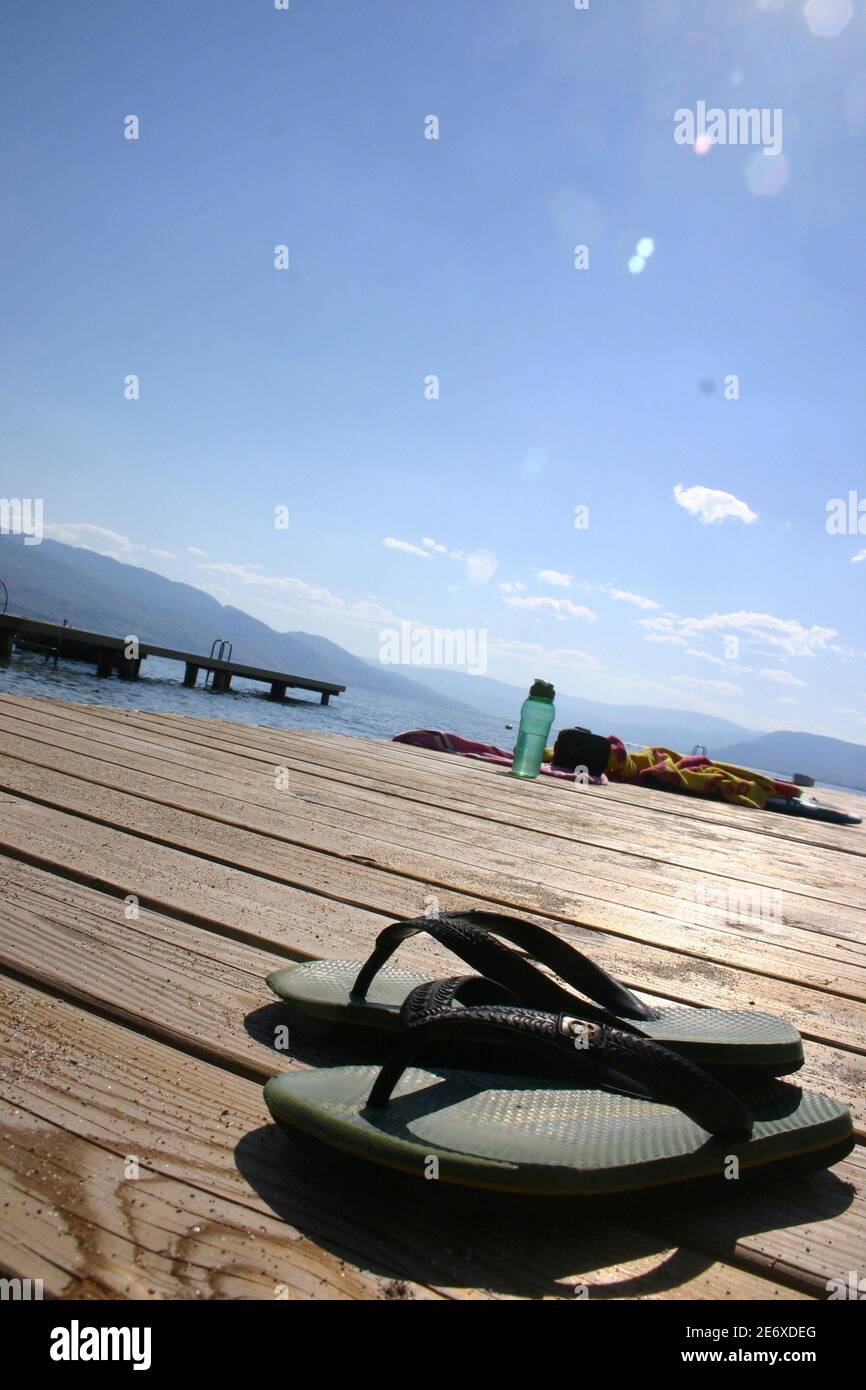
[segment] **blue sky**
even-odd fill
[[[866,742],[865,534],[827,534],[827,502],[853,491],[866,507],[863,389],[866,126],[866,5],[839,0],[726,0],[593,0],[581,11],[569,0],[292,0],[287,13],[268,0],[90,0],[5,7],[0,20],[4,137],[0,154],[0,251],[6,276],[0,384],[4,496],[44,498],[46,532],[199,585],[280,628],[320,632],[361,655],[376,656],[383,631],[401,622],[487,633],[489,674],[522,684],[538,674],[589,698],[707,709],[759,728],[802,728]],[[766,157],[759,145],[676,143],[674,112],[698,104],[782,111],[783,153]],[[654,245],[639,274],[628,267],[642,238]],[[289,246],[290,269],[274,269],[275,246]],[[139,140],[123,138],[128,114],[140,118]],[[139,376],[139,400],[124,398],[127,375]],[[575,246],[589,246],[589,268],[575,269]],[[289,508],[289,529],[274,527],[275,507]],[[589,527],[575,529],[575,507],[589,508]],[[426,399],[425,379],[437,375],[439,399]],[[429,115],[439,119],[438,140],[424,138]]]

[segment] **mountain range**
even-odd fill
[[[165,578],[139,565],[120,562],[90,550],[45,539],[40,545],[25,546],[21,536],[0,535],[0,577],[9,592],[9,612],[120,636],[134,631],[142,641],[207,653],[214,638],[229,638],[236,661],[337,683],[425,703],[442,711],[442,723],[459,733],[461,712],[480,713],[517,724],[526,688],[441,667],[387,666],[354,655],[327,638],[299,631],[281,633],[234,606],[222,604],[199,588]],[[608,704],[559,692],[556,699],[558,727],[576,723],[638,745],[662,745],[688,752],[696,745],[706,746],[711,757],[789,776],[798,771],[836,785],[866,791],[866,745],[794,731],[780,731],[761,735],[733,721],[700,712],[641,705]]]
[[[232,659],[246,664],[371,690],[453,708],[455,702],[428,690],[412,679],[369,664],[324,637],[300,632],[280,633],[241,610],[221,603],[196,587],[167,579],[139,565],[121,562],[90,550],[45,539],[38,545],[25,546],[19,536],[1,535],[0,540],[0,578],[8,588],[8,612],[52,622],[68,619],[70,626],[116,636],[134,632],[140,640],[186,651],[208,653],[214,638],[227,638],[233,643]]]

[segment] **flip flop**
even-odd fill
[[[772,797],[766,801],[764,809],[841,825],[862,825],[863,817],[850,812],[820,804],[814,797]]]
[[[421,975],[386,964],[402,942],[424,930],[484,977],[508,988],[523,1006],[569,1014],[649,1038],[700,1065],[778,1075],[795,1071],[804,1063],[801,1035],[788,1022],[766,1013],[667,1005],[651,1008],[590,959],[556,935],[528,921],[476,909],[392,923],[380,933],[367,963],[337,960],[312,960],[282,968],[268,976],[269,987],[303,1014],[333,1022],[396,1030],[401,1028],[400,1009],[412,991],[427,980]],[[579,998],[533,965],[532,960],[540,962],[586,998]],[[521,949],[512,949],[496,938],[500,936]]]
[[[276,1122],[358,1157],[419,1176],[467,1186],[526,1194],[568,1195],[622,1192],[695,1178],[730,1175],[734,1158],[740,1173],[795,1161],[809,1170],[838,1162],[854,1145],[851,1117],[843,1104],[785,1083],[766,1081],[744,1101],[689,1061],[645,1038],[571,1016],[505,1005],[472,1005],[432,1014],[409,997],[404,1008],[404,1032],[383,1067],[347,1066],[289,1073],[272,1078],[263,1090],[268,1109]],[[445,1029],[450,1037],[459,1026],[474,1041],[480,1034],[503,1035],[523,1050],[540,1049],[555,1057],[557,1075],[551,1079],[460,1068],[423,1069],[413,1065],[418,1050]]]

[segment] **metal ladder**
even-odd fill
[[[214,639],[210,651],[210,658],[222,661],[230,661],[232,653],[233,645],[228,639]],[[215,673],[213,670],[207,670],[205,678],[205,685],[212,684]]]

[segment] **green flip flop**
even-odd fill
[[[335,1023],[357,1024],[387,1030],[400,1030],[400,1008],[415,988],[426,981],[424,976],[386,964],[401,942],[424,930],[483,976],[506,987],[524,1006],[555,1012],[563,1011],[588,1021],[605,1023],[650,1039],[702,1066],[777,1075],[793,1072],[804,1063],[801,1035],[787,1022],[767,1013],[669,1005],[651,1008],[590,959],[550,931],[523,920],[481,909],[394,922],[380,933],[368,961],[312,960],[282,968],[268,976],[269,987],[303,1014]],[[539,961],[572,988],[568,989],[537,968],[531,961]]]
[[[506,1005],[465,1006],[457,1012],[413,1010],[411,995],[404,1011],[405,1030],[383,1067],[347,1066],[289,1073],[270,1079],[263,1094],[275,1121],[355,1156],[419,1176],[472,1187],[527,1194],[570,1195],[622,1192],[695,1178],[730,1176],[734,1159],[739,1173],[797,1161],[809,1170],[838,1162],[854,1145],[851,1117],[844,1105],[789,1084],[766,1080],[748,1093],[748,1103],[681,1056],[643,1037],[571,1016]],[[544,1049],[557,1063],[551,1079],[485,1070],[413,1066],[418,1050],[443,1030],[467,1032],[467,1046],[486,1033],[504,1035],[521,1051]]]

